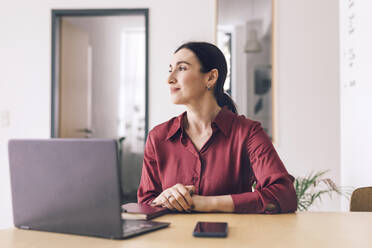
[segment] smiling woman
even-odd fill
[[[294,212],[297,207],[297,199],[293,184],[294,178],[288,173],[275,150],[270,139],[263,130],[259,123],[238,115],[233,101],[223,90],[227,72],[227,63],[222,53],[215,45],[204,42],[191,42],[182,45],[175,51],[170,67],[168,82],[173,103],[185,105],[187,110],[183,114],[157,126],[151,130],[146,143],[141,181],[138,191],[138,198],[139,202],[156,206],[163,206],[173,210],[182,211],[260,213],[279,213]],[[257,182],[256,190],[252,193],[252,185]]]
[[[171,71],[173,67],[170,63],[170,73],[168,82],[171,86],[171,90],[176,85],[184,84],[188,87],[183,87],[187,91],[205,93],[203,90],[198,90],[198,88],[206,89],[209,91],[213,91],[214,100],[216,100],[219,106],[227,105],[229,109],[235,113],[238,113],[234,102],[224,91],[224,85],[227,74],[227,65],[226,60],[222,52],[215,46],[208,43],[196,42],[191,42],[181,45],[176,51],[173,59],[175,64],[175,72]],[[199,96],[195,96],[197,101],[200,102]],[[175,104],[182,104],[175,101],[172,102]],[[208,82],[206,84],[200,83],[204,81]],[[206,96],[210,95],[212,94],[208,94]]]

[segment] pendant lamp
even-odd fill
[[[248,22],[246,23],[247,33],[247,40],[244,49],[245,53],[257,53],[262,51],[262,47],[259,41],[258,40],[257,30],[254,27],[254,25],[252,25]],[[254,19],[254,9],[255,1],[253,0],[252,3],[252,11],[251,18]]]

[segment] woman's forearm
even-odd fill
[[[194,211],[205,212],[223,212],[230,213],[234,212],[234,203],[232,199],[231,195],[213,196],[206,196],[194,195],[192,197],[194,204]],[[269,212],[275,212],[276,208],[275,204],[268,203],[265,210]]]
[[[206,212],[234,212],[234,204],[231,195],[213,196],[205,196],[195,195],[191,198],[193,198],[194,205],[194,209],[195,211]]]
[[[208,196],[211,197],[211,212],[230,212],[228,213],[234,212],[234,204],[231,195],[224,195],[220,196]]]

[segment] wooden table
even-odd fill
[[[87,247],[91,248],[100,247],[105,248],[128,247],[149,247],[153,248],[178,247],[198,248],[210,247],[214,248],[221,247],[252,247],[261,248],[268,247],[272,248],[279,247],[296,247],[300,248],[307,247],[315,248],[324,247],[336,248],[341,247],[372,247],[372,213],[360,212],[316,213],[304,213],[273,215],[223,214],[173,214],[160,217],[155,220],[171,222],[171,227],[125,240],[113,240],[81,236],[14,229],[0,230],[0,248],[12,247],[17,248],[41,247],[39,248],[60,247],[66,248],[73,247]],[[191,235],[197,221],[224,221],[229,223],[229,232],[227,238],[196,238]]]

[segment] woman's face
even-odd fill
[[[201,73],[201,66],[197,58],[191,50],[185,48],[180,50],[176,53],[173,56],[171,64],[169,66],[169,71],[168,84],[170,88],[171,97],[173,104],[186,104],[190,103],[194,101],[198,101],[207,91],[208,73]]]

